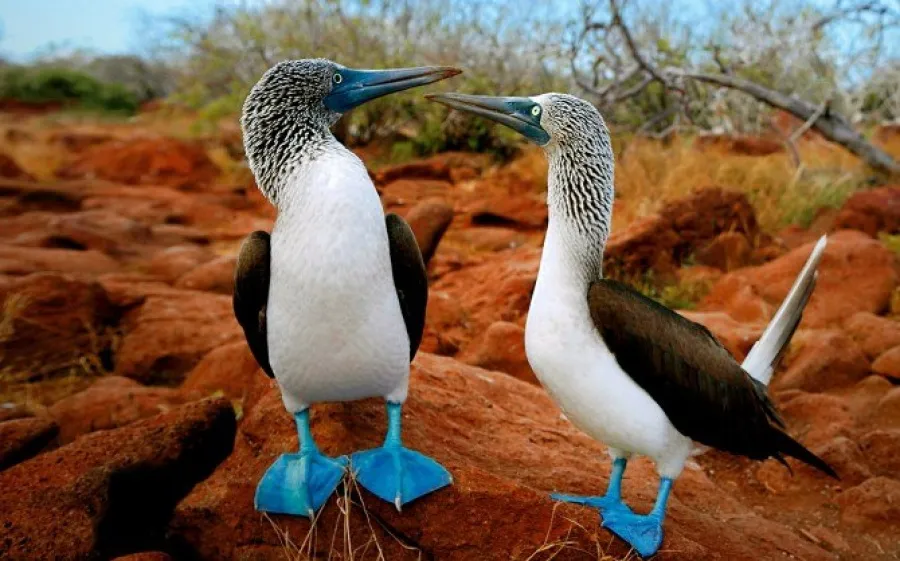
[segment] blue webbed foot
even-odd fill
[[[599,496],[580,496],[557,493],[553,493],[550,497],[554,500],[591,507],[597,509],[604,518],[611,516],[614,512],[623,511],[631,512],[630,508],[622,502],[620,498],[614,497],[609,495]]]
[[[257,510],[268,512],[304,516],[312,518],[315,512],[324,504],[340,483],[345,473],[349,460],[344,456],[334,459],[325,456],[317,450],[310,450],[299,453],[282,455],[268,468],[257,488],[254,502]]]
[[[452,477],[446,469],[434,460],[422,454],[399,445],[388,444],[382,447],[353,454],[351,461],[358,483],[383,500],[394,503],[398,510],[405,504],[452,483]]]
[[[451,484],[453,478],[446,469],[433,459],[403,446],[400,441],[401,419],[401,404],[388,402],[387,406],[388,416],[388,430],[384,445],[382,447],[354,453],[351,458],[351,464],[357,480],[362,486],[380,498],[395,505],[398,510],[405,504],[431,492]]]
[[[629,512],[620,511],[610,513],[610,516],[603,518],[602,526],[614,533],[628,543],[643,557],[651,556],[657,552],[663,541],[662,517],[654,514],[640,515]]]
[[[323,455],[316,446],[310,430],[309,409],[294,414],[300,448],[299,453],[282,455],[268,468],[257,487],[254,503],[256,509],[267,512],[305,516],[312,518],[321,505],[325,503],[341,481],[347,469],[348,459],[344,456],[334,459]]]

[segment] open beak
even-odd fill
[[[531,111],[536,105],[534,101],[526,97],[507,97],[481,96],[452,93],[444,94],[429,94],[425,96],[428,100],[436,101],[452,108],[471,113],[500,123],[518,132],[539,145],[546,145],[550,140],[550,135],[540,126],[540,113],[536,117]]]
[[[379,97],[442,80],[459,74],[463,71],[453,67],[437,66],[379,70],[360,70],[341,68],[338,72],[341,81],[333,86],[332,90],[325,98],[324,102],[327,108],[338,113],[342,113]]]

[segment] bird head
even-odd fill
[[[376,70],[351,69],[326,59],[305,59],[280,62],[268,70],[253,87],[244,102],[241,120],[245,149],[249,162],[260,183],[270,183],[295,154],[311,149],[329,138],[328,130],[345,112],[374,99],[393,93],[445,79],[460,73],[457,68],[437,66]]]
[[[454,93],[430,94],[425,97],[459,110],[474,114],[502,124],[520,133],[529,140],[550,151],[557,147],[583,141],[590,142],[600,136],[608,139],[608,132],[602,117],[595,107],[587,101],[567,94],[549,93],[531,97],[503,97],[470,95]]]

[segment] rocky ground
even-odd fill
[[[549,501],[548,492],[598,493],[605,488],[610,466],[602,447],[572,428],[542,390],[525,361],[522,336],[547,216],[540,189],[544,180],[525,159],[497,168],[485,158],[452,154],[378,170],[372,175],[386,208],[407,216],[430,263],[431,287],[425,341],[413,367],[405,439],[451,469],[456,483],[398,512],[348,481],[312,526],[304,519],[259,514],[252,507],[253,491],[264,470],[279,454],[296,448],[296,433],[273,384],[257,367],[232,316],[230,295],[235,252],[243,236],[256,229],[270,229],[274,212],[248,181],[236,181],[208,153],[236,153],[234,136],[201,141],[118,133],[116,127],[55,126],[35,132],[7,115],[0,131],[8,153],[0,153],[0,558],[7,559],[561,559],[623,559],[635,556],[599,526],[596,512]],[[840,482],[826,478],[797,463],[754,462],[710,451],[696,457],[675,486],[660,560],[900,559],[900,324],[897,320],[898,257],[878,236],[900,233],[900,186],[860,191],[839,211],[825,214],[809,229],[762,232],[748,198],[723,186],[698,186],[696,193],[614,233],[607,252],[607,272],[623,278],[703,294],[685,315],[708,326],[739,359],[745,355],[782,299],[819,234],[831,232],[816,292],[771,390],[794,435],[838,469]],[[337,454],[378,445],[385,425],[382,404],[374,400],[314,407],[314,432],[325,452]],[[637,460],[625,475],[625,499],[648,510],[658,482],[650,462]],[[30,144],[56,147],[57,161],[17,162]]]

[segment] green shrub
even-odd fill
[[[137,98],[123,86],[115,83],[103,83],[82,72],[60,68],[48,68],[11,67],[0,71],[0,98],[11,99],[27,103],[60,103],[73,108],[128,113],[134,113],[138,106]]]

